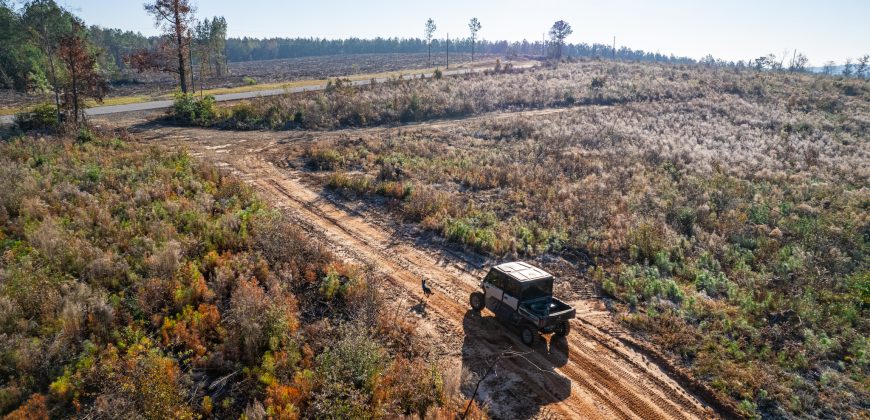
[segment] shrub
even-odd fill
[[[54,105],[46,103],[35,106],[32,110],[16,114],[14,120],[16,127],[23,131],[38,130],[53,130],[58,126],[57,111]]]
[[[249,76],[244,76],[242,80],[245,85],[249,85],[250,86],[255,85],[258,83],[257,80]]]
[[[93,141],[97,138],[92,131],[86,127],[81,127],[78,132],[76,138],[79,143],[85,143]]]
[[[593,89],[600,89],[604,87],[606,83],[606,78],[599,76],[594,76],[591,81],[589,86]]]
[[[173,117],[176,122],[189,125],[209,125],[214,121],[218,114],[215,98],[210,95],[198,99],[192,94],[187,94],[177,93],[175,97],[173,108]]]
[[[654,261],[657,254],[662,251],[665,245],[664,240],[664,231],[660,226],[649,223],[642,223],[629,231],[626,239],[633,257],[642,261]]]
[[[312,148],[306,151],[309,166],[314,169],[319,170],[335,170],[341,168],[344,164],[344,156],[337,150],[329,148]]]

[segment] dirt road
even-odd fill
[[[609,333],[615,327],[596,296],[581,295],[571,302],[579,310],[568,339],[539,340],[533,349],[523,346],[514,333],[499,323],[486,310],[480,316],[469,310],[468,295],[477,288],[482,272],[480,262],[409,233],[383,216],[377,207],[332,200],[328,194],[306,182],[306,174],[291,169],[278,167],[268,158],[298,142],[310,141],[317,133],[240,132],[151,126],[135,135],[141,139],[189,149],[192,154],[213,162],[254,186],[262,197],[294,219],[341,257],[377,267],[386,282],[392,304],[402,316],[417,317],[419,330],[435,347],[446,361],[474,372],[483,372],[494,356],[508,348],[522,355],[499,360],[494,373],[482,384],[478,399],[488,404],[492,416],[503,418],[564,418],[683,419],[716,417],[712,410],[681,386],[657,365],[631,349]],[[423,298],[419,281],[425,275],[435,293],[427,302]]]

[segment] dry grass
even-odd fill
[[[499,257],[589,254],[598,264],[589,274],[616,303],[615,311],[625,324],[680,359],[724,397],[736,400],[747,415],[812,416],[861,415],[870,379],[868,306],[870,223],[867,210],[870,203],[870,87],[866,81],[807,75],[774,74],[694,67],[589,62],[546,69],[445,81],[417,81],[304,98],[286,98],[264,103],[308,111],[311,103],[325,104],[317,127],[341,126],[343,110],[371,106],[382,117],[396,99],[417,97],[427,116],[442,116],[463,108],[470,114],[493,110],[560,107],[572,104],[591,104],[537,114],[505,114],[435,127],[413,127],[374,134],[327,135],[298,157],[313,169],[329,171],[328,187],[387,198],[398,214],[473,250]]]

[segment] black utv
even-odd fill
[[[481,283],[482,291],[472,293],[470,297],[471,307],[476,311],[480,311],[485,307],[492,311],[501,321],[519,328],[521,341],[528,346],[532,346],[538,333],[554,333],[558,336],[566,336],[569,332],[570,325],[569,321],[575,317],[577,311],[569,305],[553,296],[553,276],[541,269],[524,262],[509,262],[492,267]]]

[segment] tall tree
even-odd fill
[[[425,38],[427,42],[429,59],[429,65],[432,66],[431,53],[431,45],[433,37],[437,27],[433,19],[429,18],[425,24]]]
[[[61,105],[60,100],[61,78],[56,64],[58,44],[61,38],[70,34],[73,29],[73,15],[56,4],[54,0],[35,0],[25,3],[22,15],[23,24],[39,47],[46,62],[49,73],[51,87],[54,93],[58,120],[60,120],[60,113]]]
[[[194,25],[194,34],[193,47],[194,53],[198,60],[199,64],[201,78],[212,73],[212,60],[211,29],[212,27],[210,19],[206,19]]]
[[[855,74],[859,77],[867,77],[869,72],[870,68],[868,68],[868,63],[870,63],[870,55],[866,54],[859,58],[857,62],[857,66]]]
[[[151,3],[145,4],[145,10],[155,18],[155,26],[162,28],[165,34],[171,41],[172,51],[178,61],[177,68],[174,72],[178,74],[182,93],[187,93],[186,51],[189,47],[188,30],[193,18],[193,9],[188,0],[155,0]]]
[[[477,36],[477,34],[481,28],[481,24],[478,19],[475,17],[470,20],[468,26],[470,31],[471,49],[471,61],[474,62],[474,47]]]
[[[557,60],[561,58],[562,54],[562,51],[566,38],[574,32],[571,25],[563,20],[559,20],[554,23],[550,29],[549,33],[554,49],[554,55]]]
[[[853,76],[854,72],[854,63],[853,63],[851,58],[848,58],[845,62],[842,69],[842,72],[841,72],[844,77],[849,77]]]
[[[84,24],[80,21],[76,20],[73,26],[73,31],[60,39],[59,44],[58,55],[66,73],[64,85],[64,106],[72,115],[74,123],[78,126],[79,118],[82,114],[84,99],[91,98],[101,102],[108,89],[108,84],[105,78],[99,73],[97,62],[99,54],[87,39]]]
[[[226,50],[227,38],[227,20],[222,16],[212,18],[210,34],[210,43],[213,62],[215,67],[216,75],[221,76],[228,71]]]

